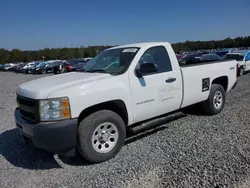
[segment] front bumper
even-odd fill
[[[74,156],[75,152],[76,145],[77,139],[77,125],[78,119],[73,119],[51,122],[42,122],[35,124],[30,123],[24,119],[22,117],[17,107],[15,111],[15,116],[16,126],[23,136],[25,140],[29,141],[33,145],[38,148],[54,153],[65,156]]]

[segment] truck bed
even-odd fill
[[[182,108],[191,105],[205,100],[208,98],[211,85],[215,78],[222,77],[224,77],[227,81],[228,88],[227,86],[226,91],[226,92],[230,90],[233,86],[236,81],[236,64],[237,65],[236,61],[232,60],[224,60],[222,61],[218,61],[198,63],[190,65],[188,65],[180,67],[183,80],[183,94],[181,106]]]

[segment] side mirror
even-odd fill
[[[137,67],[136,70],[136,75],[139,77],[141,77],[146,74],[154,73],[158,71],[158,68],[156,64],[152,63],[145,63],[141,65],[139,66],[141,67]]]

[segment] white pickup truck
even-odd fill
[[[197,103],[202,104],[206,113],[212,115],[220,113],[225,105],[225,94],[237,84],[237,64],[235,60],[204,63],[180,67],[175,54],[170,44],[166,42],[157,42],[155,43],[140,43],[114,47],[101,52],[85,66],[84,72],[75,72],[37,79],[20,85],[17,90],[17,100],[18,106],[15,111],[15,118],[17,127],[25,140],[37,147],[60,155],[71,156],[78,150],[84,159],[95,163],[108,160],[116,155],[122,147],[126,138],[127,127],[143,122]]]

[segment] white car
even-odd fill
[[[22,68],[22,72],[26,74],[28,73],[28,69],[32,67],[33,67],[35,62],[31,62],[27,64]]]
[[[17,100],[18,106],[15,112],[15,119],[17,127],[25,139],[35,146],[60,155],[70,156],[74,155],[76,147],[83,157],[90,162],[100,162],[108,160],[117,154],[125,141],[127,128],[134,130],[143,122],[143,127],[151,124],[152,117],[157,122],[157,117],[197,103],[202,104],[206,113],[211,115],[215,115],[221,112],[224,106],[227,92],[233,88],[237,81],[237,62],[233,60],[220,62],[208,62],[180,67],[175,54],[170,44],[166,42],[157,42],[155,43],[140,43],[114,47],[101,52],[85,66],[84,72],[75,72],[37,79],[20,85],[17,90]]]
[[[11,63],[9,64],[7,64],[5,65],[3,70],[5,71],[9,71],[9,69],[10,69],[16,64]]]
[[[230,60],[230,59],[232,60],[236,60],[238,62],[239,66],[239,75],[242,75],[249,71],[250,71],[250,50],[244,50],[242,51],[234,52],[226,54],[223,58],[223,59]]]

